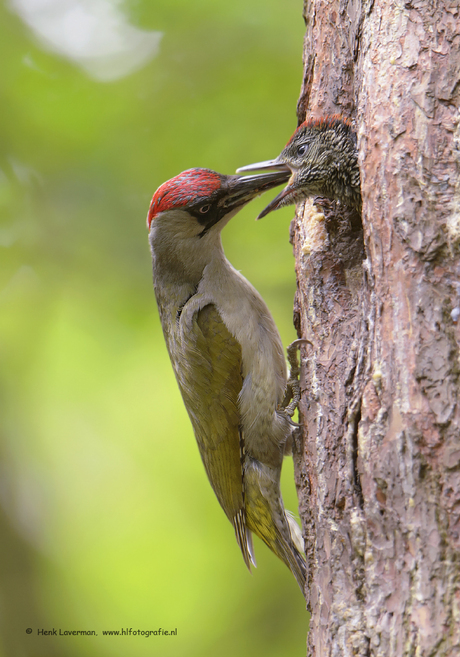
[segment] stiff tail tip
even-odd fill
[[[240,548],[246,565],[249,571],[251,572],[251,564],[255,567],[257,567],[254,552],[252,533],[247,527],[245,513],[244,509],[240,509],[234,517],[233,523],[237,542]]]

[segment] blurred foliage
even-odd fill
[[[0,653],[3,657],[188,655],[263,655],[267,657],[304,654],[308,620],[301,594],[288,570],[257,540],[258,567],[252,576],[247,572],[230,526],[208,484],[165,350],[153,294],[145,219],[151,195],[162,182],[189,167],[202,166],[230,174],[240,165],[275,157],[295,128],[295,107],[302,73],[302,0],[195,0],[135,0],[119,4],[128,21],[142,30],[163,31],[159,53],[137,71],[109,83],[94,81],[80,66],[44,47],[8,2],[0,8],[1,99],[0,222],[0,395],[3,417],[0,446],[1,558],[1,626]],[[296,337],[291,323],[295,284],[294,263],[288,239],[292,207],[275,213],[257,223],[253,220],[271,196],[250,203],[225,229],[223,239],[228,258],[260,291],[270,307],[286,344]],[[178,637],[102,636],[102,630],[129,628],[146,630],[178,628]],[[98,637],[37,637],[37,628],[95,629]],[[286,507],[297,510],[291,462],[287,458],[282,476]]]

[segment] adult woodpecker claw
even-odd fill
[[[246,565],[255,564],[251,533],[258,535],[289,568],[304,593],[306,566],[301,551],[300,530],[284,508],[280,488],[281,467],[285,449],[291,437],[292,422],[281,406],[287,386],[287,374],[283,348],[277,328],[264,301],[246,279],[231,266],[224,254],[220,236],[222,228],[247,202],[264,191],[287,181],[290,173],[285,170],[252,176],[225,176],[206,169],[192,169],[182,173],[160,186],[153,196],[147,219],[152,256],[154,288],[166,343],[181,393],[192,424],[206,473],[221,506],[232,524]]]
[[[301,338],[292,342],[287,348],[287,355],[290,368],[285,397],[281,407],[285,414],[291,418],[298,407],[300,399],[300,383],[299,379],[300,373],[300,365],[297,358],[297,352],[303,344],[308,344],[312,345],[311,341],[305,338]]]

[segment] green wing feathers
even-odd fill
[[[246,526],[242,456],[240,436],[240,415],[238,405],[238,398],[243,382],[241,371],[241,347],[228,330],[215,306],[209,303],[193,315],[192,330],[185,335],[182,351],[183,363],[177,363],[177,371],[180,388],[191,420],[203,463],[212,487],[223,509],[234,527],[237,540],[248,568],[253,560],[251,554],[251,538]],[[200,373],[192,381],[186,374],[191,372]]]

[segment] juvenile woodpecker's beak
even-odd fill
[[[242,206],[260,194],[277,186],[286,183],[291,174],[290,170],[282,170],[248,176],[231,176],[228,180],[228,192],[223,199],[223,207],[230,209]]]
[[[278,161],[278,159],[272,160],[247,165],[237,169],[237,173],[244,173],[244,172],[261,170],[277,172],[285,176],[284,182],[290,179],[293,173],[290,167],[286,164]],[[293,191],[288,185],[282,192],[271,201],[257,217],[258,220],[280,207],[287,204],[285,199]]]
[[[262,218],[271,212],[277,209],[286,205],[289,205],[292,201],[288,200],[288,197],[292,194],[293,190],[292,186],[287,186],[260,212],[256,219],[258,220]]]
[[[276,159],[275,160],[271,160],[252,164],[241,167],[236,170],[237,173],[243,173],[262,170],[269,171],[280,171],[292,173],[288,165],[281,163]]]

